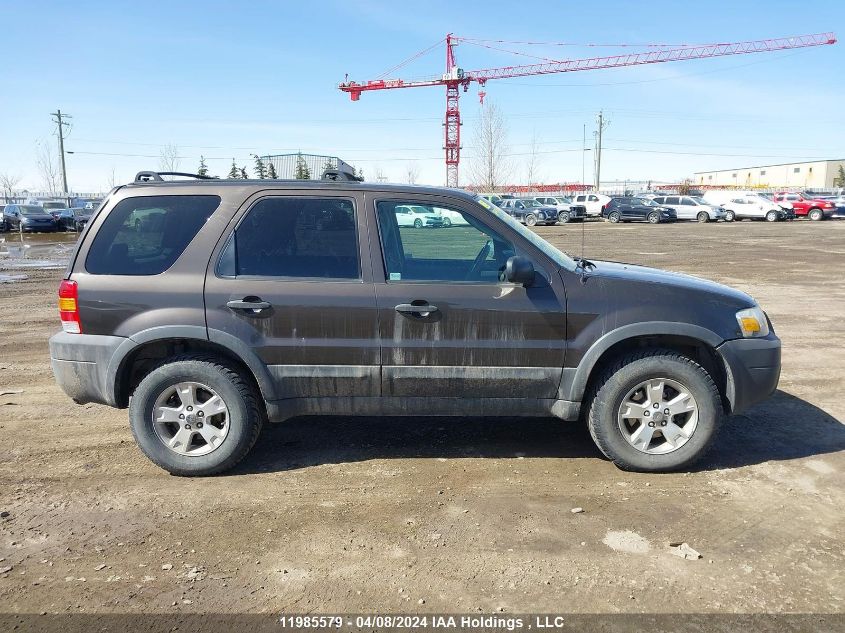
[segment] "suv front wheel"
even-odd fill
[[[172,474],[183,476],[213,475],[233,467],[245,457],[257,439],[266,417],[252,386],[239,372],[212,358],[197,356],[183,356],[168,360],[151,371],[140,383],[131,398],[129,408],[131,429],[142,451],[155,463]]]
[[[647,472],[665,472],[687,467],[702,457],[710,445],[723,415],[720,396],[715,383],[706,370],[693,360],[673,351],[657,349],[638,352],[624,357],[606,371],[595,386],[588,416],[588,424],[591,435],[602,453],[624,470]]]

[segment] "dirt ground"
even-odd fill
[[[27,280],[0,284],[0,391],[24,391],[0,396],[0,510],[9,514],[0,519],[0,613],[257,613],[352,612],[835,613],[845,613],[845,327],[845,221],[787,223],[680,224],[671,226],[589,224],[583,229],[587,257],[629,261],[694,274],[747,290],[767,310],[785,346],[780,390],[768,401],[726,421],[710,460],[689,474],[644,475],[621,472],[601,456],[580,424],[550,420],[302,418],[267,429],[246,461],[230,475],[201,479],[173,478],[150,463],[133,444],[126,412],[94,405],[76,406],[54,384],[46,340],[58,327],[56,298],[59,270],[6,270],[0,257],[0,272],[25,273]],[[572,253],[581,251],[582,226],[539,227],[538,233]],[[673,541],[685,541],[704,556],[687,561],[669,553]]]

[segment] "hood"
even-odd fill
[[[617,262],[592,260],[596,267],[588,271],[588,276],[617,281],[639,286],[645,284],[654,285],[661,289],[679,290],[704,295],[708,295],[720,302],[735,305],[739,308],[750,307],[756,305],[754,299],[745,293],[725,285],[690,275],[666,271],[654,268]]]

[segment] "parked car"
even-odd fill
[[[607,203],[601,213],[602,217],[613,223],[632,221],[646,221],[653,224],[664,222],[671,222],[677,219],[676,213],[670,208],[661,206],[650,200],[630,196],[628,197],[614,197]]]
[[[676,212],[678,220],[695,220],[702,223],[710,221],[715,221],[723,219],[727,219],[725,211],[717,205],[708,204],[705,200],[699,197],[686,195],[670,195],[668,196],[656,196],[651,199],[658,204],[672,209]]]
[[[532,198],[512,198],[503,200],[500,208],[520,222],[524,223],[528,226],[533,226],[538,224],[549,225],[553,225],[557,223],[558,219],[558,211],[553,207],[543,205]]]
[[[300,415],[554,416],[566,420],[585,420],[599,449],[622,469],[652,472],[684,469],[706,453],[725,413],[739,413],[772,394],[779,380],[781,344],[763,310],[748,294],[698,278],[632,265],[570,257],[485,200],[464,191],[349,181],[186,180],[166,183],[155,172],[141,172],[133,183],[115,188],[80,239],[59,287],[60,332],[50,338],[51,365],[58,384],[77,403],[95,402],[129,410],[129,423],[139,447],[152,461],[175,475],[211,475],[231,468],[248,454],[264,424]],[[397,217],[413,206],[455,211],[469,222],[461,231],[402,231]],[[135,225],[129,218],[143,211],[162,219]]]
[[[540,196],[533,198],[542,205],[553,207],[557,210],[558,218],[558,222],[562,224],[572,221],[583,221],[586,217],[586,206],[574,204],[570,198],[559,196]]]
[[[584,206],[588,217],[600,217],[603,207],[610,201],[610,197],[602,194],[588,193],[580,193],[573,198],[573,202],[577,205]]]
[[[493,204],[501,207],[501,203],[503,199],[504,199],[502,195],[496,194],[480,194],[480,196],[484,198]]]
[[[766,220],[772,222],[786,220],[794,218],[794,212],[790,209],[785,209],[776,202],[753,192],[744,191],[709,191],[705,193],[704,199],[710,203],[719,205],[725,210],[725,219],[729,221],[748,219]]]
[[[836,210],[836,206],[832,202],[825,200],[820,200],[807,193],[785,192],[775,193],[773,198],[775,202],[779,202],[783,201],[791,204],[796,216],[803,216],[815,221],[822,220],[832,216]]]
[[[397,208],[396,213],[397,222],[399,227],[412,227],[417,228],[436,227],[440,227],[444,226],[444,219],[433,213],[430,209],[417,205],[403,205]]]
[[[59,230],[72,231],[82,231],[90,218],[92,211],[81,207],[77,208],[69,208],[61,210],[57,220],[57,227]]]
[[[10,231],[33,232],[54,232],[57,228],[57,223],[50,213],[39,206],[31,205],[9,204],[3,210],[3,220],[4,230]]]

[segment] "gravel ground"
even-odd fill
[[[843,386],[845,291],[845,221],[788,223],[679,224],[670,226],[587,224],[583,230],[587,257],[621,260],[690,273],[735,286],[753,295],[770,315],[785,346],[780,390],[766,402],[726,421],[710,460],[689,474],[644,475],[621,472],[599,455],[582,425],[551,420],[301,418],[266,430],[250,457],[231,475],[204,479],[171,478],[145,459],[133,443],[125,411],[73,403],[54,385],[46,341],[58,327],[55,296],[60,271],[13,269],[0,257],[0,273],[27,274],[26,280],[0,284],[0,391],[23,391],[0,396],[0,512],[0,574],[0,613],[124,613],[401,612],[778,613],[845,613],[845,545],[843,541],[845,445]],[[538,233],[573,253],[581,251],[582,227],[573,225],[538,228]],[[689,561],[671,554],[669,542],[685,541],[703,556]]]

